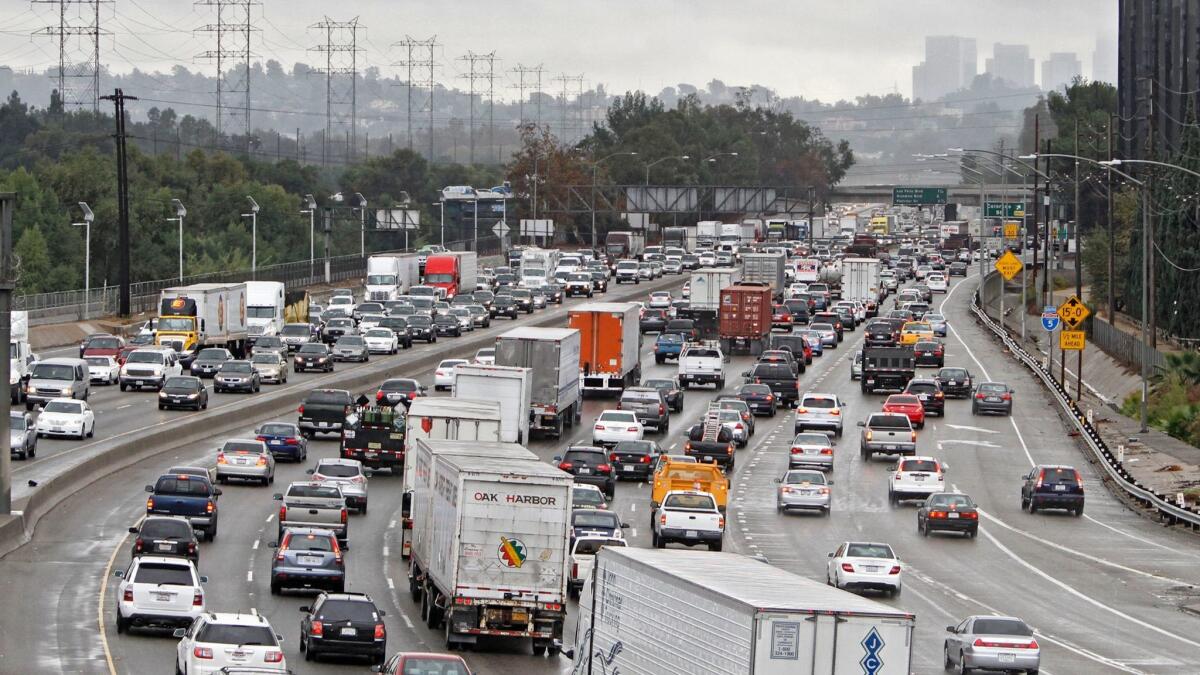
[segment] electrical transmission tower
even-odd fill
[[[217,48],[197,54],[197,58],[212,60],[217,65],[216,118],[217,146],[222,145],[225,137],[236,138],[240,132],[244,151],[249,155],[251,144],[251,84],[250,79],[251,57],[251,35],[254,30],[251,19],[251,7],[259,3],[254,0],[198,0],[193,4],[204,7],[214,7],[216,11],[216,23],[200,26],[197,31],[214,34]]]
[[[394,43],[392,47],[404,47],[407,51],[407,58],[393,65],[407,67],[407,121],[408,149],[413,149],[413,87],[427,88],[428,92],[427,109],[429,113],[429,153],[427,159],[433,162],[433,119],[434,107],[433,98],[435,86],[434,73],[434,50],[437,46],[436,35],[426,40],[418,40],[406,35],[404,40]],[[428,78],[415,79],[413,70],[427,68]],[[417,53],[422,54],[418,59]]]
[[[99,100],[100,50],[100,36],[110,34],[101,28],[100,6],[111,0],[32,0],[33,4],[57,5],[59,21],[57,25],[48,26],[32,34],[54,37],[58,44],[58,66],[55,76],[58,90],[64,106],[90,106],[93,111],[98,111]]]
[[[559,102],[560,116],[560,139],[566,141],[570,126],[568,125],[569,97],[574,84],[576,90],[577,104],[581,105],[583,82],[583,75],[571,76],[563,74],[553,79],[561,85]],[[577,105],[577,117],[575,126],[577,130],[581,125],[580,117],[582,110]]]
[[[523,128],[527,122],[525,115],[525,91],[530,88],[532,95],[538,95],[535,103],[536,115],[536,124],[540,129],[541,121],[541,82],[544,69],[541,64],[534,67],[527,67],[519,63],[512,71],[518,75],[518,83],[512,87],[517,88],[519,93],[519,124]],[[526,79],[527,75],[530,79],[527,85]]]
[[[356,145],[357,115],[356,87],[357,83],[357,55],[360,50],[357,46],[357,35],[359,28],[358,17],[346,22],[338,22],[325,17],[323,21],[309,26],[324,31],[325,42],[311,49],[326,54],[326,67],[313,72],[325,74],[327,103],[325,136],[324,143],[329,144],[335,123],[339,126],[348,126],[349,141],[346,156],[347,161],[352,159]]]
[[[459,58],[459,60],[468,62],[468,74],[461,76],[469,81],[470,114],[470,163],[475,164],[475,99],[477,91],[476,80],[486,80],[489,100],[489,149],[493,142],[492,128],[494,127],[493,113],[494,107],[494,73],[495,51],[484,54],[478,54],[469,51],[466,55]],[[486,64],[486,72],[481,69],[477,70],[482,64]]]

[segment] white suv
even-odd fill
[[[275,632],[267,620],[252,610],[247,613],[216,613],[202,614],[186,629],[182,628],[175,630],[175,637],[180,638],[177,648],[176,671],[188,675],[207,675],[222,672],[222,668],[256,668],[255,672],[270,671],[288,672],[285,658],[280,645],[284,638]]]
[[[931,494],[946,491],[945,480],[945,470],[947,466],[935,458],[923,456],[901,458],[891,475],[888,488],[889,502],[895,506],[904,500],[924,500]]]
[[[118,586],[115,610],[115,622],[118,633],[124,633],[131,627],[189,626],[205,609],[205,595],[200,585],[208,579],[198,575],[192,561],[183,558],[159,556],[140,556],[132,559],[126,570],[113,573],[122,580]]]
[[[161,347],[145,347],[136,349],[129,353],[118,375],[120,390],[125,391],[129,388],[153,387],[160,390],[168,377],[182,375],[182,367],[172,349]]]
[[[842,409],[845,404],[836,394],[814,393],[810,392],[803,395],[797,404],[795,415],[794,432],[798,434],[808,429],[826,430],[831,431],[838,437],[842,437],[843,429]]]
[[[617,284],[631,282],[639,284],[641,279],[639,263],[634,260],[621,260],[616,264],[614,276]]]
[[[932,293],[946,293],[948,284],[945,276],[940,273],[929,273],[925,280]]]

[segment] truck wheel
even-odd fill
[[[710,551],[720,552],[722,549],[722,543],[723,542],[719,541],[714,544],[710,543],[709,548]]]
[[[119,386],[120,391],[124,392],[127,391],[128,387],[125,383],[120,383]]]
[[[532,647],[532,652],[534,656],[540,657],[545,655],[546,651],[546,646],[543,644],[539,644],[535,643]]]

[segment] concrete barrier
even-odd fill
[[[32,537],[41,518],[68,497],[99,481],[139,462],[192,443],[224,433],[256,421],[295,410],[309,389],[264,393],[248,397],[244,403],[229,410],[211,411],[177,425],[164,425],[114,440],[112,445],[40,483],[32,493],[14,504],[14,509],[23,513],[9,522],[0,522],[0,558],[28,542]],[[333,381],[321,383],[321,387],[346,389],[355,392],[375,387],[383,380],[413,369],[431,366],[447,358],[472,356],[477,349],[495,340],[495,334],[458,338],[451,344],[411,359],[354,369],[339,378],[335,369]],[[668,289],[682,284],[686,276],[661,279],[645,287],[635,286],[619,296],[605,298],[606,301],[629,301],[653,291]],[[561,326],[566,324],[566,306],[559,306],[520,326]],[[130,493],[142,494],[133,485]]]

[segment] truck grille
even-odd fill
[[[265,330],[265,326],[261,325],[252,325],[248,327],[248,331],[249,335],[257,336],[261,336]]]
[[[126,373],[128,377],[142,377],[151,378],[156,377],[154,370],[140,369],[127,369]]]

